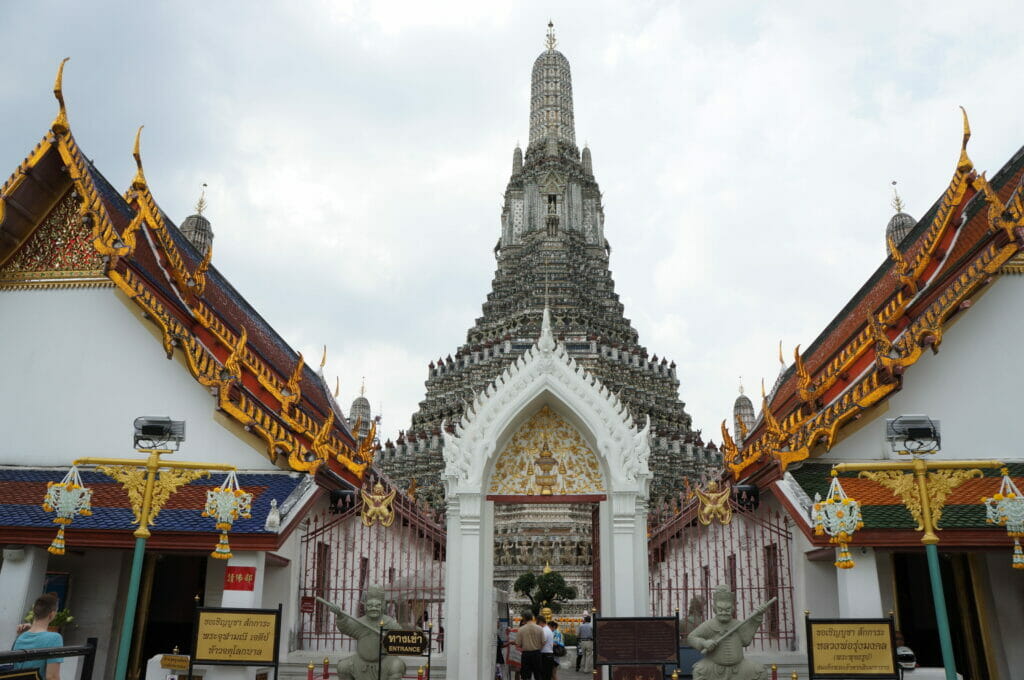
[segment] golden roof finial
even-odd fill
[[[554,32],[553,25],[553,21],[549,20],[547,37],[546,40],[546,46],[549,51],[553,51],[557,43]]]
[[[971,132],[968,119],[968,116],[964,107],[960,106],[962,112],[963,122],[963,132],[962,147],[965,149],[968,142],[971,136]]]
[[[783,351],[782,346],[783,342],[780,338],[778,346],[778,355],[780,363],[784,369],[786,365],[783,355]]]
[[[207,183],[203,183],[202,186],[201,195],[197,202],[195,206],[196,214],[201,215],[207,206],[207,202],[205,198],[205,192],[207,187]]]
[[[897,181],[893,180],[891,183],[893,187],[893,191],[894,197],[891,203],[891,205],[897,213],[901,213],[905,205],[898,193],[897,188],[896,190]]]
[[[140,149],[141,132],[144,126],[140,124],[135,138],[133,150],[133,157],[137,166],[137,171],[131,185],[134,190],[141,190],[146,188],[146,181],[144,175]]]
[[[336,376],[336,386],[334,392],[334,398],[337,399],[339,395],[340,391],[340,377]]]
[[[57,116],[51,125],[51,129],[58,134],[63,134],[69,131],[68,122],[66,112],[65,103],[62,90],[62,79],[64,66],[70,58],[68,57],[62,60],[59,66],[53,90],[55,97],[59,104],[59,111]]]
[[[320,368],[322,371],[326,364],[327,356],[327,347],[325,344],[323,347],[323,351],[322,358],[320,364]]]

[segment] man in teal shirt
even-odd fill
[[[48,593],[38,598],[33,605],[33,620],[28,630],[19,635],[13,646],[13,650],[33,650],[64,646],[63,638],[60,633],[48,631],[48,626],[56,615],[58,601],[55,595]],[[60,680],[60,665],[62,658],[52,658],[20,662],[15,668],[22,670],[36,670],[42,680]]]

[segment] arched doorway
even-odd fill
[[[493,603],[494,537],[494,500],[487,498],[492,488],[514,488],[522,471],[501,455],[516,448],[513,441],[525,423],[546,409],[573,430],[588,452],[576,461],[594,474],[589,479],[605,491],[599,504],[599,569],[601,613],[610,616],[642,616],[648,609],[646,522],[649,480],[649,423],[643,430],[634,426],[627,408],[594,377],[578,366],[551,335],[549,311],[545,310],[542,333],[536,344],[475,399],[452,435],[444,431],[445,479],[448,529],[446,606],[448,673],[453,678],[479,678],[493,662],[492,638],[496,619]],[[541,490],[547,482],[533,475],[521,490]],[[557,480],[550,495],[559,489]]]

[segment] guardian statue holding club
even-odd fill
[[[402,659],[382,653],[381,644],[381,630],[401,630],[402,626],[393,618],[385,614],[385,595],[382,587],[375,585],[366,589],[363,599],[366,615],[356,618],[342,611],[338,605],[318,597],[317,599],[336,615],[336,626],[339,631],[356,639],[356,653],[338,662],[337,671],[339,680],[400,680],[406,671],[406,664]]]
[[[769,675],[764,665],[755,663],[745,658],[743,648],[750,644],[762,621],[764,613],[778,598],[773,598],[756,609],[754,613],[742,622],[734,618],[735,596],[726,586],[719,586],[713,593],[714,617],[706,621],[690,632],[687,638],[688,645],[704,653],[704,657],[693,666],[693,680],[765,680]]]

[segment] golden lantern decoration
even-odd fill
[[[1024,497],[1010,478],[1008,468],[1004,467],[1001,471],[1002,475],[1002,481],[998,491],[993,497],[984,497],[980,499],[986,508],[986,522],[1006,528],[1009,537],[1013,539],[1014,547],[1012,565],[1013,569],[1024,569],[1024,554],[1020,542],[1020,538],[1024,537]]]
[[[92,490],[85,487],[76,466],[72,466],[68,472],[60,482],[48,482],[46,493],[41,507],[47,512],[54,512],[58,515],[52,521],[60,526],[57,535],[48,548],[48,552],[55,555],[63,555],[65,551],[65,540],[64,531],[66,526],[70,524],[76,515],[91,516],[91,502]]]
[[[235,471],[231,470],[227,475],[221,485],[207,492],[207,500],[202,516],[215,518],[216,522],[216,529],[221,531],[220,540],[210,556],[217,559],[228,559],[232,556],[227,534],[235,521],[239,518],[251,518],[251,507],[253,495],[241,489]]]
[[[856,500],[848,497],[840,484],[837,471],[831,470],[832,480],[827,497],[823,501],[816,494],[816,501],[813,507],[815,535],[830,535],[830,542],[839,546],[839,554],[834,566],[843,569],[848,569],[854,567],[854,562],[850,554],[848,546],[854,532],[863,527],[860,505]]]

